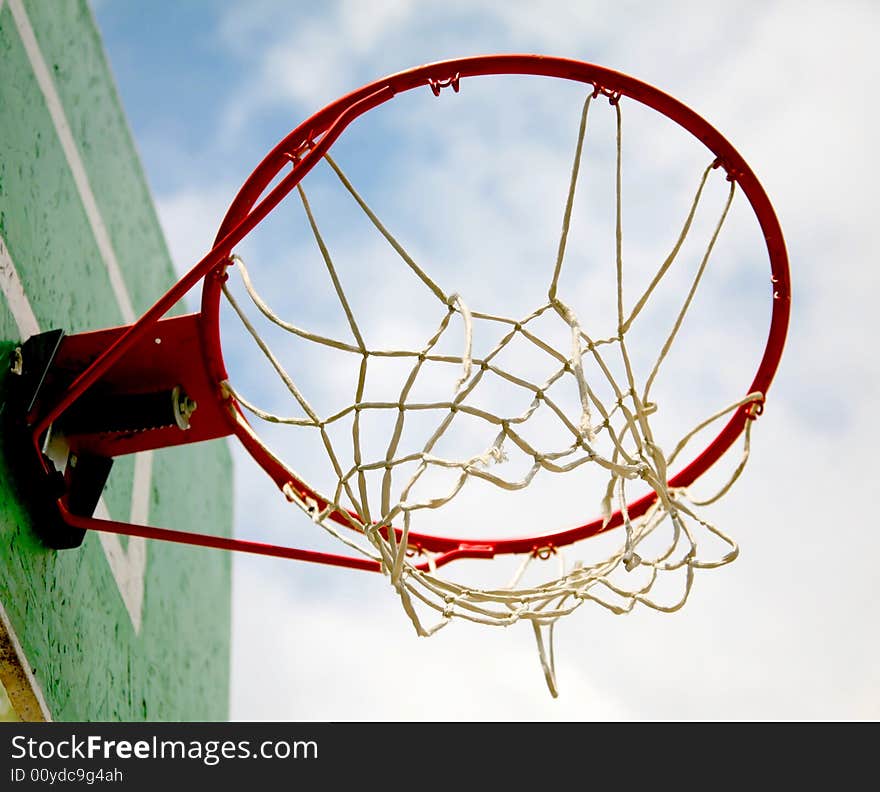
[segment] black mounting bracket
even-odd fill
[[[48,376],[64,336],[63,330],[52,330],[29,337],[14,353],[9,378],[9,397],[4,414],[4,445],[16,488],[31,514],[33,528],[45,545],[54,549],[78,548],[84,540],[85,530],[67,525],[58,508],[58,501],[64,497],[67,509],[73,514],[91,517],[97,505],[113,463],[112,458],[90,454],[64,452],[63,437],[58,433],[53,437],[52,427],[41,440],[41,452],[34,448],[33,429],[41,405],[58,397],[57,387]]]

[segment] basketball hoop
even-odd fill
[[[689,595],[695,569],[725,565],[737,557],[737,544],[702,516],[701,508],[724,495],[746,466],[753,422],[761,413],[784,346],[790,306],[789,268],[781,230],[767,195],[742,157],[713,127],[681,103],[643,82],[595,65],[535,55],[493,55],[425,65],[371,83],[335,101],[298,126],[267,155],[239,191],[221,225],[213,249],[132,326],[72,335],[42,334],[24,344],[20,361],[19,427],[28,437],[32,499],[45,515],[46,541],[53,547],[76,547],[86,530],[98,530],[381,572],[388,576],[419,635],[429,635],[455,618],[502,626],[525,620],[533,625],[548,686],[556,694],[552,647],[548,643],[555,621],[590,600],[620,614],[640,604],[664,611],[678,610]],[[427,90],[436,97],[466,91],[470,80],[491,75],[523,75],[571,81],[585,86],[557,254],[548,274],[547,289],[524,316],[483,312],[415,260],[372,209],[330,153],[352,121],[407,91]],[[113,456],[214,438],[235,435],[288,500],[348,550],[339,555],[98,519],[92,515]],[[691,305],[737,191],[746,197],[764,236],[772,281],[769,336],[755,375],[736,400],[714,408],[666,454],[654,439],[652,386]],[[622,107],[635,102],[666,117],[705,146],[706,158],[688,214],[650,284],[631,305],[624,300],[620,209]],[[439,319],[429,337],[379,349],[365,341],[303,188],[303,178],[323,161],[376,230],[436,301]],[[561,295],[560,284],[590,109],[598,101],[611,107],[616,123],[616,328],[599,338]],[[350,339],[311,333],[277,314],[256,288],[237,246],[294,190],[298,194],[334,288]],[[528,535],[470,537],[424,533],[414,523],[422,512],[442,509],[474,480],[505,490],[525,490],[537,476],[563,475],[592,469],[607,482],[599,513],[590,521],[568,528],[542,526]],[[708,179],[727,178],[727,193],[692,280],[646,380],[635,381],[626,336],[672,265],[690,231]],[[249,315],[250,310],[280,331],[351,356],[360,371],[353,400],[345,409],[329,415],[311,404]],[[221,347],[220,310],[227,303],[289,394],[297,415],[278,414],[254,403],[229,376]],[[321,436],[337,482],[328,491],[304,479],[261,438],[256,422],[295,426]],[[522,556],[519,569],[507,586],[479,587],[452,580],[438,571],[455,560]],[[411,374],[394,398],[380,402],[363,398],[369,362],[384,356],[409,361]],[[456,458],[438,453],[439,440],[460,415],[481,423],[492,439],[476,452]],[[357,438],[360,416],[375,410],[395,415],[395,427],[382,458],[362,458]],[[523,411],[497,414],[475,403],[472,397],[483,378],[491,376],[530,398]],[[513,341],[527,343],[547,359],[551,375],[533,383],[497,361]],[[715,496],[699,499],[687,490],[740,439],[743,457]],[[599,562],[567,564],[562,548],[623,527],[620,546]],[[431,366],[454,367],[447,399],[423,404],[411,398],[412,385]],[[569,440],[559,447],[538,447],[521,429],[539,411],[555,419]],[[437,415],[436,427],[416,452],[404,453],[399,439],[414,412]],[[354,463],[345,468],[334,451],[327,426],[344,419],[354,421]],[[652,599],[653,582],[670,572],[684,577],[683,595],[671,603]],[[697,432],[724,422],[719,432],[703,450],[671,474]],[[173,305],[202,281],[200,313],[164,319]],[[558,569],[548,581],[526,585],[523,576],[534,560],[558,560]],[[57,469],[46,449],[57,432],[63,432],[72,455],[66,469]],[[528,470],[515,478],[499,471],[510,450],[531,459]],[[537,321],[554,321],[567,338],[564,346],[548,344],[534,328]],[[439,352],[437,345],[454,325],[466,339],[457,356]],[[426,495],[416,493],[433,470],[452,477],[448,489]],[[698,543],[709,534],[727,547],[719,558],[701,558]],[[474,337],[489,327],[497,341],[487,354],[474,352]],[[564,411],[553,394],[564,385],[577,395],[575,412]],[[247,308],[226,282],[234,274],[251,301]],[[646,553],[646,538],[669,533],[661,551]],[[626,495],[637,482],[649,491],[632,501]],[[623,375],[613,374],[607,362],[613,354],[621,363]],[[605,401],[596,393],[598,380],[613,397]],[[643,573],[629,586],[622,579],[639,568]],[[374,474],[382,482],[372,492],[367,479]]]

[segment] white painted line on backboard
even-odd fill
[[[21,0],[10,0],[10,7],[22,42],[50,114],[107,272],[124,321],[129,324],[136,320],[136,315],[108,234],[95,199],[61,102]],[[130,537],[127,552],[122,546],[118,536],[101,532],[99,537],[136,632],[140,629],[142,612],[144,577],[146,558],[146,541],[137,537]],[[132,484],[132,513],[137,513],[146,523],[150,495],[152,454],[136,455],[134,476]],[[107,517],[106,508],[101,501],[99,507]]]
[[[100,532],[99,536],[109,561],[119,572],[113,572],[130,615],[135,632],[139,633],[142,619],[147,545],[146,539],[138,537],[129,537],[127,550],[123,550],[119,537],[115,534]],[[152,451],[146,451],[134,455],[134,471],[129,521],[134,524],[144,524],[148,522],[151,490]],[[122,553],[120,559],[115,557]]]
[[[99,531],[98,536],[126,608],[129,614],[135,634],[139,633],[141,626],[144,589],[144,578],[146,563],[146,540],[140,537],[129,537],[127,549],[123,547],[118,535]],[[100,519],[112,519],[102,497],[95,510],[94,516]]]
[[[136,524],[143,524],[148,521],[150,501],[152,464],[152,451],[144,451],[135,455],[134,468],[134,480],[141,483],[141,487],[134,487],[131,500],[130,522]]]
[[[6,299],[22,339],[25,339],[40,332],[39,324],[28,300],[22,284],[10,256],[4,239],[0,235],[0,287]]]
[[[31,722],[52,721],[51,713],[46,703],[42,690],[29,665],[26,657],[4,609],[0,602],[0,678],[15,712],[21,720]]]
[[[124,321],[129,324],[135,321],[136,315],[128,293],[105,225],[101,216],[84,167],[49,70],[42,55],[28,17],[20,0],[8,0],[21,40],[42,93],[67,160],[100,253],[106,267]]]
[[[146,564],[146,541],[138,537],[130,537],[127,551],[123,548],[118,535],[98,532],[99,539],[136,634],[141,627],[145,568]],[[41,331],[16,269],[10,256],[4,239],[0,235],[0,287],[17,326],[22,340]],[[132,515],[145,520],[149,502],[151,467],[151,454],[140,460],[136,454],[132,498]],[[95,511],[95,515],[107,520],[110,515],[102,498]]]

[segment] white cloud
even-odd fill
[[[345,583],[346,596],[307,592],[282,580],[295,569],[243,562],[236,565],[236,636],[233,659],[233,718],[252,720],[447,720],[508,719],[627,720],[636,714],[622,699],[604,690],[602,680],[581,672],[570,657],[561,661],[558,673],[565,686],[565,697],[552,701],[545,688],[530,629],[485,631],[461,624],[453,625],[429,640],[418,638],[401,612],[385,580],[367,573],[327,572],[322,583],[330,587],[343,576],[352,574],[358,577]],[[258,596],[260,607],[250,605]]]
[[[188,187],[173,195],[161,195],[157,197],[156,205],[175,268],[179,275],[186,273],[211,250],[216,232],[234,193],[234,189],[225,184],[216,185],[212,184],[203,190],[196,186]]]
[[[546,51],[606,63],[658,84],[692,105],[722,130],[750,161],[771,196],[787,235],[794,276],[793,330],[765,414],[756,424],[749,470],[712,517],[742,543],[742,558],[722,571],[699,573],[691,602],[673,618],[649,613],[616,620],[584,609],[559,626],[561,700],[550,701],[542,683],[530,632],[523,629],[485,631],[454,623],[432,640],[417,640],[387,583],[378,577],[264,559],[236,559],[234,717],[359,720],[359,719],[680,719],[875,718],[880,714],[874,663],[879,647],[872,620],[878,540],[865,526],[864,501],[875,491],[870,464],[878,433],[872,418],[880,386],[877,356],[869,348],[876,322],[876,159],[870,154],[880,126],[864,65],[872,59],[877,10],[867,4],[754,6],[748,14],[725,3],[664,5],[661,10],[616,4],[439,3],[331,4],[326,12],[289,20],[276,4],[234,9],[225,23],[234,31],[249,94],[233,96],[228,108],[238,108],[237,135],[256,111],[293,106],[296,120],[360,83],[419,62],[478,51]],[[484,231],[485,240],[513,228],[496,246],[483,244],[483,257],[503,249],[506,262],[523,250],[516,232],[523,231],[528,211],[555,227],[562,197],[548,186],[570,163],[570,139],[561,134],[557,159],[541,150],[527,165],[539,160],[552,202],[534,206],[518,191],[517,173],[491,169],[485,159],[495,151],[481,139],[451,149],[461,157],[474,157],[464,178],[471,194],[452,207],[437,206],[444,222],[424,223],[418,260],[456,262],[478,247],[469,233]],[[205,250],[234,190],[207,178],[158,202],[176,260],[194,263]],[[383,270],[379,247],[333,205],[321,217],[338,224],[334,251],[345,269],[346,284],[374,304],[404,305],[406,291]],[[253,537],[313,542],[312,529],[251,467],[238,465],[238,531]],[[416,222],[438,216],[422,211],[425,193],[438,195],[452,182],[439,148],[420,175],[397,192],[373,176],[371,194]],[[747,368],[756,351],[710,313],[702,318],[712,330],[692,335],[696,359],[727,380],[728,368]],[[408,119],[418,143],[444,143],[444,127],[417,112]],[[283,288],[271,296],[295,315],[311,298],[319,316],[325,304],[307,287],[286,299]],[[404,319],[376,323],[379,331],[408,326]],[[720,310],[735,294],[711,294]],[[700,400],[692,384],[679,404]],[[501,197],[477,190],[493,182]],[[338,388],[337,372],[318,372]]]

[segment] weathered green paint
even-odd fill
[[[97,535],[89,535],[79,550],[56,552],[41,547],[9,482],[8,469],[14,462],[14,451],[4,446],[0,459],[0,598],[56,720],[218,720],[227,718],[228,696],[231,559],[228,554],[152,542],[148,544],[142,627],[136,635]],[[61,327],[70,332],[118,324],[123,320],[55,129],[7,3],[0,12],[0,231],[41,328]],[[149,193],[86,2],[25,2],[25,8],[53,80],[136,311],[144,311],[173,280],[173,271]],[[228,447],[221,441],[154,453],[149,522],[183,529],[230,534],[232,510],[231,465]],[[128,519],[134,467],[132,459],[118,459],[103,497],[113,517]],[[9,354],[20,339],[10,308],[0,296],[0,407],[6,386]]]
[[[105,222],[135,310],[140,315],[158,299],[157,283],[164,284],[171,274],[170,259],[138,157],[106,60],[102,44],[86,1],[48,2],[41,0],[26,0],[25,5],[43,55],[49,67],[84,164],[102,217]]]

